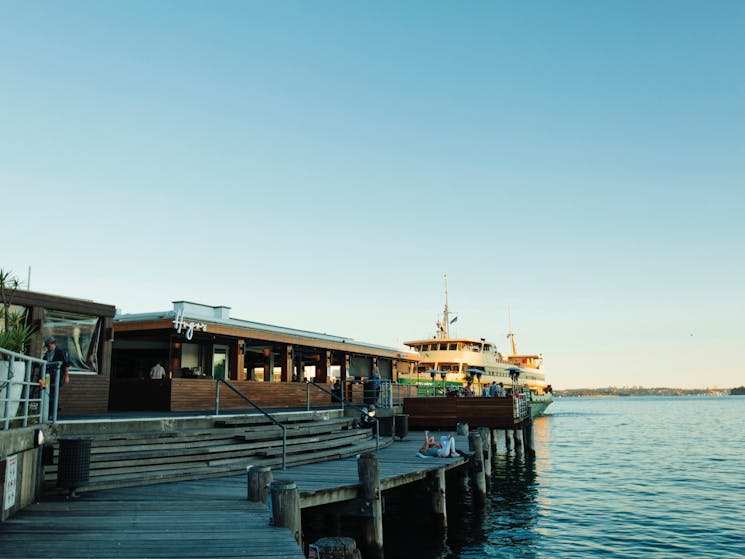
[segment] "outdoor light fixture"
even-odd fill
[[[36,429],[34,433],[34,445],[37,447],[42,446],[45,440],[45,436],[43,430],[41,429]]]

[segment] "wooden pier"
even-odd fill
[[[269,511],[264,503],[247,501],[247,479],[245,475],[87,492],[76,498],[54,498],[32,505],[0,525],[0,555],[3,559],[38,558],[60,559],[105,557],[132,558],[303,558],[303,551],[288,529],[269,525]],[[355,501],[360,495],[360,482],[356,457],[298,466],[272,471],[274,481],[293,481],[298,487],[301,508]],[[411,433],[407,440],[394,443],[376,454],[380,473],[379,484],[380,492],[429,477],[442,477],[445,471],[466,464],[467,458],[418,458],[416,453],[421,444],[422,433]],[[458,449],[468,450],[468,438],[457,437]]]

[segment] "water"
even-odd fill
[[[745,397],[632,398],[559,398],[548,410],[549,415],[535,421],[536,465],[526,468],[521,458],[504,454],[504,439],[499,440],[500,449],[487,502],[481,507],[473,505],[466,485],[463,500],[449,494],[449,529],[444,544],[437,538],[422,539],[415,535],[415,556],[409,548],[402,557],[461,559],[491,557],[515,559],[576,558],[745,558]],[[391,559],[399,553],[385,553]]]

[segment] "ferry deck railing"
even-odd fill
[[[276,425],[282,429],[282,469],[286,470],[286,426],[271,414],[259,406],[251,400],[240,391],[227,381],[223,379],[216,379],[215,392],[215,416],[219,415],[220,387],[221,383],[225,385],[234,393],[266,417]]]
[[[37,424],[57,421],[61,362],[49,362],[5,349],[0,347],[0,370],[5,369],[5,374],[0,373],[0,425],[2,430],[8,430],[14,427],[25,427],[31,424]],[[23,375],[18,375],[16,363],[23,363]],[[51,398],[52,406],[48,405]]]

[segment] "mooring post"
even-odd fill
[[[360,496],[365,506],[370,508],[371,516],[363,519],[363,535],[366,559],[383,559],[382,499],[380,485],[379,467],[377,456],[373,453],[365,453],[358,458],[358,475],[360,486]]]
[[[509,429],[505,429],[504,432],[505,439],[506,453],[509,453],[511,449],[511,442],[510,438]]]
[[[469,450],[474,453],[471,459],[471,474],[476,490],[476,496],[484,501],[486,494],[486,479],[484,469],[484,463],[483,442],[479,432],[473,432],[469,434]]]
[[[247,466],[247,497],[249,501],[267,503],[267,497],[266,486],[272,482],[273,476],[270,466]]]
[[[457,423],[456,428],[456,433],[461,436],[468,436],[469,434],[469,427],[468,423]]]
[[[433,513],[436,525],[440,528],[447,528],[446,483],[445,470],[441,468],[430,473],[430,489],[432,497],[432,501]]]
[[[300,501],[299,494],[296,484],[292,481],[280,480],[270,482],[270,487],[272,519],[273,526],[287,527],[302,548],[302,535]]]
[[[514,445],[516,453],[519,453],[521,450],[521,442],[519,432],[520,426],[515,426],[513,429],[513,435]]]
[[[491,449],[492,457],[496,456],[497,452],[498,452],[497,435],[498,431],[496,429],[492,429],[490,430],[491,440]]]
[[[491,430],[487,427],[479,427],[478,431],[482,438],[484,461],[484,472],[487,479],[491,479],[492,471],[491,464],[492,464],[491,441]]]
[[[526,458],[531,459],[531,460],[535,458],[535,453],[533,439],[533,418],[529,415],[525,420],[523,424],[523,440],[524,450]]]

